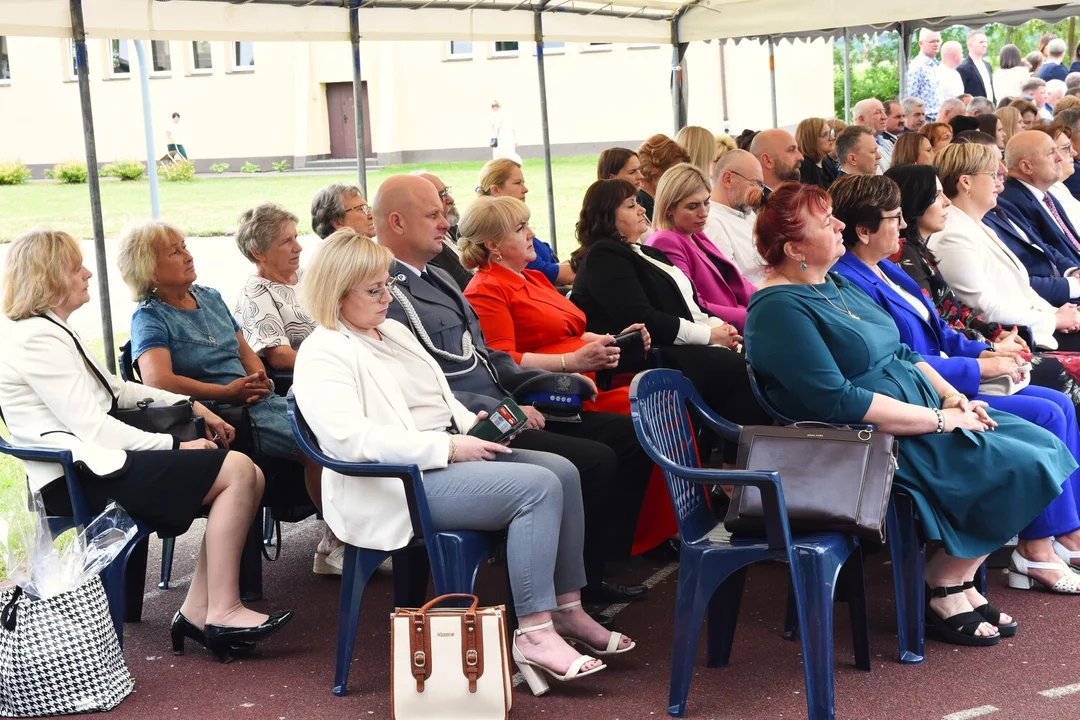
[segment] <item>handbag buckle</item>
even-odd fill
[[[466,652],[465,657],[466,663],[471,666],[476,666],[478,663],[478,655],[476,650],[471,649]]]
[[[421,668],[425,667],[426,663],[426,654],[422,651],[417,651],[414,653],[413,660],[414,666]]]
[[[872,437],[872,432],[866,428],[859,430],[859,431],[857,436],[859,440],[866,442],[870,441]]]

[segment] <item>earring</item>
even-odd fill
[[[802,262],[800,266],[800,270],[802,271],[806,271],[807,270],[807,266],[805,262]]]
[[[501,254],[497,254],[493,256],[493,259],[497,262],[502,260],[502,258]]]

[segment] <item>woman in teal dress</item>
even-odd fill
[[[967,400],[901,341],[893,319],[852,283],[828,271],[845,251],[841,235],[844,225],[832,217],[829,194],[817,187],[785,182],[771,195],[756,222],[757,248],[773,272],[750,301],[745,336],[749,361],[762,379],[765,395],[781,412],[792,417],[839,423],[871,423],[899,438],[899,465],[894,482],[913,496],[927,537],[943,546],[927,563],[928,618],[947,641],[968,645],[991,645],[1000,641],[999,629],[984,618],[1008,625],[1013,620],[989,605],[970,583],[983,559],[1029,524],[1061,491],[1062,482],[1078,467],[1063,443],[1048,432],[1010,414],[987,409],[985,403]]]

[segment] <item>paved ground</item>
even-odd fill
[[[127,625],[125,654],[136,681],[136,692],[110,714],[110,718],[238,718],[260,720],[343,718],[389,718],[388,616],[392,609],[391,581],[377,576],[364,600],[348,697],[336,698],[331,693],[339,581],[311,575],[311,555],[320,531],[313,521],[286,527],[284,552],[279,562],[265,564],[265,598],[255,606],[265,610],[293,607],[298,613],[292,624],[249,658],[221,666],[200,648],[190,646],[187,655],[175,658],[169,651],[168,624],[186,586],[201,521],[178,543],[172,591],[156,591],[157,543],[152,544],[144,622]],[[874,670],[868,673],[854,669],[846,613],[841,605],[836,624],[836,709],[838,718],[944,718],[956,720],[979,717],[1076,720],[1080,715],[1080,599],[1009,590],[999,572],[990,578],[994,602],[1018,616],[1021,626],[1018,636],[993,648],[959,648],[928,639],[926,663],[916,667],[897,664],[891,576],[882,554],[867,563]],[[553,688],[546,697],[533,698],[523,685],[517,689],[512,717],[518,720],[585,718],[592,720],[655,718],[665,717],[676,568],[636,561],[621,570],[623,579],[656,582],[648,602],[631,605],[616,614],[617,627],[637,639],[639,647],[593,678]],[[722,669],[707,669],[700,654],[686,716],[710,720],[806,717],[798,644],[780,638],[786,582],[783,566],[758,566],[751,571],[731,665]],[[485,604],[503,601],[502,568],[483,568],[478,589]]]

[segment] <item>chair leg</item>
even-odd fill
[[[797,546],[793,549],[792,580],[795,587],[797,611],[799,615],[804,674],[809,720],[830,720],[834,719],[833,636],[833,598],[834,584],[840,560],[833,552]]]
[[[335,660],[335,676],[333,694],[341,698],[346,694],[351,662],[353,653],[361,603],[368,576],[361,568],[362,558],[357,548],[349,545],[345,545],[339,609],[337,646]]]
[[[430,563],[427,550],[424,546],[406,548],[397,552],[393,556],[394,604],[398,607],[408,607],[419,608],[424,604],[427,594],[428,579],[430,572]]]
[[[974,578],[975,586],[979,593],[986,597],[987,595],[987,563],[984,561],[980,566]]]
[[[679,717],[685,714],[688,692],[693,673],[694,662],[698,647],[701,628],[711,593],[706,594],[698,584],[700,563],[688,563],[685,549],[681,560],[677,587],[675,621],[669,692],[669,715]]]
[[[911,497],[902,494],[894,493],[889,505],[887,518],[888,540],[894,583],[899,652],[899,662],[905,664],[918,664],[924,661],[924,627],[925,613],[924,600],[925,546],[920,538]]]
[[[158,589],[164,590],[168,590],[171,577],[171,572],[174,554],[175,542],[175,537],[167,537],[161,539],[162,546],[161,555],[161,559],[160,580],[158,584]]]
[[[798,620],[794,587],[789,581],[783,635],[784,640],[793,641],[798,638]]]
[[[864,573],[864,555],[861,547],[857,547],[849,556],[840,570],[839,582],[848,604],[853,640],[853,647],[856,667],[868,671],[872,670],[869,635],[868,609],[866,595]]]
[[[122,556],[124,565],[123,569],[125,604],[124,622],[140,622],[143,608],[144,591],[147,565],[149,535],[144,535],[135,539]]]
[[[748,568],[744,567],[731,573],[714,592],[708,604],[707,647],[707,667],[722,667],[729,663]]]
[[[263,508],[263,545],[269,547],[273,545],[274,527],[274,519],[270,508],[268,507]]]
[[[487,538],[479,533],[466,532],[462,533],[436,533],[432,540],[432,546],[429,551],[431,570],[436,596],[449,593],[459,593],[472,594],[479,568],[483,561],[491,552],[491,543]]]
[[[241,555],[239,579],[241,598],[244,602],[253,602],[263,599],[262,582],[263,577],[262,558],[262,526],[257,514],[249,529]]]

